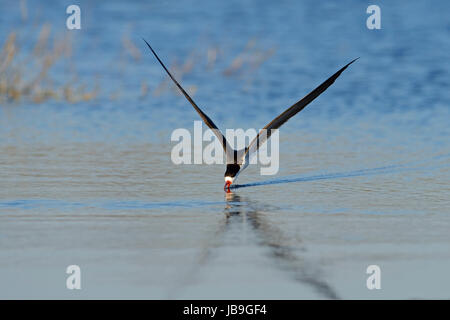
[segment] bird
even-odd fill
[[[355,58],[340,69],[308,94],[279,115],[264,127],[250,143],[247,147],[237,150],[231,147],[225,137],[211,119],[203,112],[170,72],[148,42],[143,38],[144,41],[154,56],[171,79],[185,97],[190,103],[206,125],[210,128],[219,140],[226,154],[226,170],[224,176],[225,184],[224,189],[227,193],[231,192],[230,188],[237,178],[240,173],[248,166],[250,157],[254,152],[258,150],[261,145],[270,138],[272,131],[279,128],[291,118],[299,112],[331,86],[344,70],[359,58]]]

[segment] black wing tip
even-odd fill
[[[354,59],[348,63],[343,67],[336,73],[338,76],[349,66],[360,58],[361,57],[358,57]]]
[[[361,58],[359,57],[358,57],[354,59],[345,66],[345,69],[347,67],[359,59]]]
[[[150,49],[153,53],[153,50],[149,43],[144,39],[146,38],[141,37],[142,39]]]

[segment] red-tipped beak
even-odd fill
[[[224,192],[225,190],[228,194],[229,193],[231,192],[230,187],[232,183],[230,182],[232,181],[226,181],[225,185],[224,186]]]

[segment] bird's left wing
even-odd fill
[[[171,74],[147,41],[143,39],[153,54],[166,72],[182,93],[191,104],[200,116],[206,125],[212,130],[219,140],[222,145],[224,150],[230,152],[233,150],[228,143],[225,137],[211,119],[202,111],[188,94],[178,82]]]

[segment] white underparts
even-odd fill
[[[229,182],[232,183],[233,182],[233,178],[228,176],[225,177],[225,182]]]

